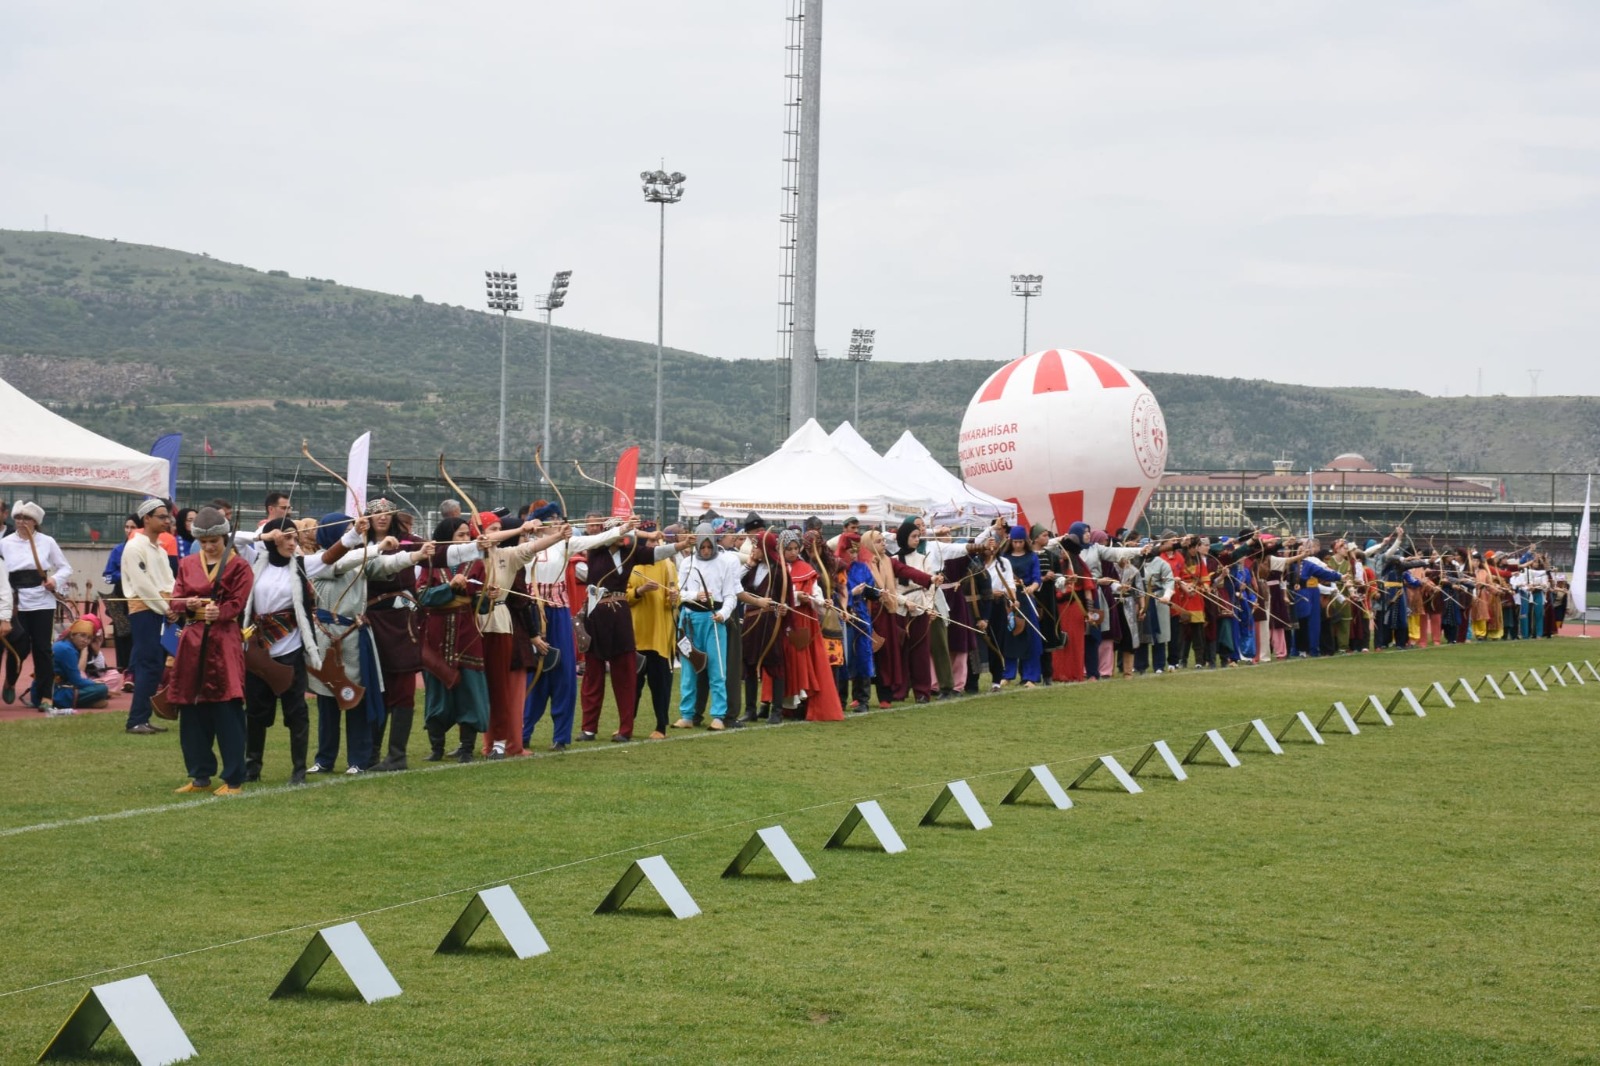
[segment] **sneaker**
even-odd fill
[[[610,739],[611,743],[627,743],[632,740],[631,736],[623,734],[619,732],[612,735]]]
[[[553,743],[548,750],[554,753],[559,753],[567,751],[569,747],[569,744],[559,743]]]
[[[225,783],[214,791],[213,795],[226,797],[241,795],[244,791],[242,787],[233,787]]]
[[[597,740],[597,735],[596,733],[584,731],[580,733],[578,737],[574,738],[579,742],[591,742]]]
[[[260,772],[247,772],[244,779],[244,783],[258,783],[260,780]]]
[[[4,686],[3,691],[0,691],[0,697],[6,705],[12,705],[15,701],[16,695],[14,686],[8,684]]]
[[[297,770],[292,772],[288,782],[291,785],[305,785],[305,779],[306,771],[302,770]]]
[[[348,775],[354,775],[364,773],[364,768],[354,765],[347,767],[345,773]]]
[[[53,702],[46,698],[35,705],[35,709],[48,716],[53,715],[55,708]]]
[[[485,758],[491,761],[497,761],[506,759],[506,752],[502,746],[496,745],[490,752],[486,754]]]
[[[889,709],[891,705],[890,701],[884,700],[879,700],[878,705],[879,709]]]
[[[137,735],[152,735],[163,731],[146,723],[142,723],[138,725],[127,727],[125,733]]]
[[[176,794],[186,794],[203,793],[211,791],[211,787],[209,781],[203,784],[193,781],[191,781],[173,791]]]
[[[997,693],[1001,691],[1001,683],[997,682],[991,684],[990,689],[990,693]]]
[[[323,774],[331,772],[331,768],[322,766],[320,763],[313,762],[305,771],[306,774]]]
[[[73,716],[77,713],[74,708],[66,707],[59,708],[51,707],[45,711],[47,717],[60,717]]]

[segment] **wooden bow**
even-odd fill
[[[350,516],[356,518],[364,511],[365,506],[362,494],[357,492],[347,479],[314,457],[310,451],[308,439],[302,439],[302,455],[314,465],[337,480],[349,493],[356,506],[357,515]]]
[[[624,500],[629,516],[634,514],[633,501],[615,483],[601,480],[588,475],[583,470],[580,463],[574,460],[574,467],[579,476],[589,481],[611,489]]]
[[[547,470],[542,462],[542,445],[536,446],[533,457],[535,465],[556,496],[560,505],[563,520],[571,520],[564,498],[558,486]]]
[[[392,482],[392,461],[386,461],[384,475],[386,488],[411,508],[419,521],[424,520],[424,515],[415,503],[405,497]]]
[[[469,527],[475,537],[481,535],[482,531],[479,527],[478,520],[479,510],[469,495],[451,477],[446,470],[445,459],[445,453],[441,451],[438,461],[438,469],[441,479],[460,497],[470,512]]]

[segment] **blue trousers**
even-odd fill
[[[131,668],[133,672],[133,692],[129,713],[125,724],[128,728],[148,723],[151,717],[151,698],[159,687],[164,672],[165,656],[160,640],[164,617],[152,611],[130,612],[129,618],[132,640]]]
[[[714,719],[724,719],[727,713],[726,665],[728,652],[725,641],[725,626],[718,624],[711,612],[684,609],[679,613],[682,632],[689,637],[696,649],[705,652],[707,664],[704,672],[709,693],[709,714]],[[680,717],[690,717],[685,711],[695,707],[698,693],[699,674],[691,668],[682,668],[680,672]]]
[[[365,769],[374,764],[371,728],[369,724],[365,704],[358,705],[347,712],[340,710],[336,699],[318,694],[317,698],[318,718],[318,740],[315,762],[328,770],[333,769],[339,755],[341,718],[343,723],[347,747],[347,766]]]
[[[189,777],[197,784],[208,784],[219,768],[217,754],[220,751],[222,778],[228,785],[238,788],[244,781],[246,735],[245,714],[242,700],[222,701],[179,706],[179,741]]]
[[[1544,631],[1545,613],[1545,592],[1536,590],[1533,594],[1531,609],[1531,629],[1530,634],[1532,638],[1541,638],[1545,635]]]
[[[552,743],[562,745],[571,744],[577,694],[576,667],[577,662],[571,614],[566,608],[552,607],[546,611],[548,631],[545,635],[547,642],[560,651],[554,670],[545,670],[529,691],[525,701],[522,741],[524,748],[529,747],[535,727],[543,717],[548,706],[552,724]]]

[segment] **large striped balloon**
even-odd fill
[[[1109,358],[1087,351],[1049,349],[1014,360],[994,372],[976,392],[963,417],[959,447],[963,478],[980,490],[1017,504],[1031,523],[1041,523],[1060,532],[1079,519],[1109,531],[1134,526],[1164,472],[1168,444],[1164,419],[1155,397],[1134,373]]]

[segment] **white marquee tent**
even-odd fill
[[[916,483],[922,486],[926,497],[925,516],[934,524],[984,524],[998,515],[1015,522],[1017,507],[969,486],[937,462],[929,450],[907,429],[882,458],[891,475],[897,482]]]
[[[695,521],[709,510],[726,517],[740,518],[752,511],[768,519],[801,519],[813,515],[835,524],[853,516],[867,522],[891,522],[922,511],[921,492],[901,488],[876,477],[838,447],[814,419],[809,419],[772,454],[730,475],[681,494],[681,510],[686,521]]]
[[[106,439],[36,403],[8,382],[0,378],[0,485],[70,487],[164,496],[168,486],[168,462]]]

